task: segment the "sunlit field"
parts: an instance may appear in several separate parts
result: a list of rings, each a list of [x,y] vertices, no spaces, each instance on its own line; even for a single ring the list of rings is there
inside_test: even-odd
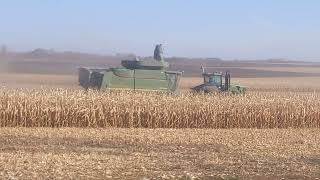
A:
[[[0,92],[0,127],[99,127],[144,128],[318,128],[320,124],[320,93],[310,92],[250,92],[244,95],[234,95],[221,93],[213,94],[197,94],[186,92],[177,94],[131,91],[94,91],[72,90],[10,90],[2,89]]]
[[[263,130],[251,129],[232,129],[228,130],[206,129],[166,129],[104,128],[83,129],[79,128],[2,128],[0,134],[0,143],[1,147],[0,156],[0,168],[1,176],[6,179],[20,178],[27,179],[48,179],[116,179],[190,179],[194,178],[207,179],[287,179],[313,179],[320,176],[320,133],[318,129],[267,129]]]
[[[213,179],[259,179],[263,178],[276,179],[292,179],[315,178],[320,176],[319,138],[320,114],[320,77],[234,78],[231,83],[248,86],[248,92],[244,95],[233,95],[221,93],[207,95],[190,93],[190,88],[203,82],[201,77],[183,77],[178,92],[171,94],[165,93],[130,91],[84,91],[77,84],[77,77],[73,75],[27,74],[2,74],[2,82],[0,92],[0,141],[1,145],[0,158],[3,163],[0,167],[0,175],[5,178],[69,178],[84,179],[93,178],[103,179],[126,178],[183,179],[190,178]]]

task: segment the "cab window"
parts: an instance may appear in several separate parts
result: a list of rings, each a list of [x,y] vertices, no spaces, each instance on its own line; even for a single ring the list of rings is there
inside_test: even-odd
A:
[[[221,86],[222,82],[221,83],[221,79],[222,81],[221,76],[218,76],[214,75],[216,76],[211,76],[209,79],[209,83],[217,86]]]

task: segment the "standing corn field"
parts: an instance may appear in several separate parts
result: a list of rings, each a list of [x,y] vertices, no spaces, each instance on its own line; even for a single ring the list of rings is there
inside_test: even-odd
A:
[[[163,93],[122,91],[108,92],[103,92],[91,91],[87,92],[74,90],[70,91],[66,90],[12,90],[2,89],[0,92],[0,127],[106,127],[179,128],[307,128],[312,127],[316,128],[320,127],[320,93],[296,93],[283,92],[279,93],[263,92],[256,92],[241,96],[233,96],[221,94],[211,95],[195,95],[187,93],[183,93],[178,95],[170,95]]]

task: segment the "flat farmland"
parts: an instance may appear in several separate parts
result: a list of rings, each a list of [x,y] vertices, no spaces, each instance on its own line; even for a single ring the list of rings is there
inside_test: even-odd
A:
[[[315,179],[320,177],[320,112],[319,108],[320,96],[320,78],[317,67],[237,67],[242,73],[251,68],[259,70],[259,77],[232,77],[232,83],[244,85],[250,88],[245,96],[233,96],[221,94],[209,95],[195,95],[188,92],[190,88],[203,82],[201,77],[182,77],[179,92],[174,95],[142,92],[110,92],[84,91],[78,86],[76,74],[28,73],[1,73],[0,88],[0,123],[1,127],[0,136],[0,176],[5,179],[159,179]],[[264,77],[263,73],[271,72],[276,70],[280,77]]]
[[[78,85],[78,78],[76,75],[46,74],[27,74],[5,73],[0,73],[1,80],[0,81],[0,87],[12,88],[16,88],[39,89],[41,88],[50,89],[62,88],[67,89],[82,89]],[[309,77],[274,77],[270,78],[266,77],[262,78],[232,78],[232,84],[240,84],[248,87],[249,91],[288,91],[292,91],[311,92],[320,90],[320,76],[313,76]],[[189,90],[190,88],[203,83],[203,78],[199,77],[182,77],[180,83],[179,89],[184,92]]]
[[[319,91],[320,89],[320,77],[316,76],[318,77],[284,77],[262,78],[232,78],[231,80],[232,84],[238,84],[243,85],[247,87],[249,91],[261,92],[265,91],[274,92],[285,92],[289,91],[294,92],[300,91],[301,92],[310,92]],[[193,87],[202,83],[203,83],[203,78],[195,77],[185,77],[181,79],[181,82],[180,86],[181,90],[187,90],[191,88],[189,87]]]
[[[75,89],[79,89],[77,79],[78,81],[77,76],[73,75],[49,74],[32,74],[12,73],[0,73],[1,80],[0,81],[0,86],[3,87],[15,89],[25,88],[26,89],[39,89],[44,88],[51,89],[60,88]]]
[[[118,128],[96,129],[65,128],[61,129],[35,128],[2,128],[0,134],[0,143],[1,147],[0,154],[0,175],[5,179],[90,179],[192,179],[196,178],[201,179],[317,179],[320,175],[320,131],[316,129],[275,129],[271,130],[241,129],[222,130],[212,129],[124,129]]]

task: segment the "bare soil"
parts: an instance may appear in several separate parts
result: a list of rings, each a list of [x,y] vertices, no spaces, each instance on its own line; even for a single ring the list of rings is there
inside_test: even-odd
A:
[[[299,129],[268,130],[242,129],[220,130],[198,129],[88,129],[69,128],[61,129],[38,128],[2,128],[0,134],[0,175],[6,179],[34,179],[52,179],[138,179],[184,179],[188,178],[215,179],[315,179],[320,177],[320,131],[316,129]]]
[[[320,68],[320,63],[312,62],[300,62],[276,60],[270,61],[226,61],[214,58],[205,59],[197,58],[192,59],[184,58],[165,58],[170,64],[169,70],[184,71],[184,77],[196,77],[201,76],[200,66],[213,67],[212,70],[217,71],[223,71],[230,70],[233,77],[241,78],[284,77],[301,77],[320,76],[320,72],[315,70]],[[121,60],[130,59],[134,57],[108,56],[70,52],[52,52],[48,53],[40,50],[41,51],[37,51],[26,53],[12,53],[5,56],[0,56],[0,72],[30,74],[43,74],[76,75],[78,67],[86,66],[87,67],[116,67],[121,65]],[[313,69],[309,71],[304,71],[304,67]],[[150,61],[150,57],[143,58]]]
[[[276,129],[272,130],[240,129],[221,130],[207,129],[90,129],[69,128],[61,129],[38,128],[1,128],[0,136],[0,176],[4,179],[138,179],[189,179],[193,178],[210,179],[320,179],[320,129]],[[231,70],[233,76],[232,82],[248,86],[250,91],[320,91],[320,81],[319,64],[255,62],[227,62],[203,60],[181,60],[171,59],[173,66],[173,70],[184,70],[185,74],[181,81],[181,91],[202,83],[200,65],[219,67],[215,70]],[[122,58],[93,56],[77,57],[71,53],[53,57],[37,57],[22,55],[15,55],[0,60],[0,87],[15,88],[48,88],[79,89],[76,72],[78,66],[95,66],[102,67],[119,65]]]

